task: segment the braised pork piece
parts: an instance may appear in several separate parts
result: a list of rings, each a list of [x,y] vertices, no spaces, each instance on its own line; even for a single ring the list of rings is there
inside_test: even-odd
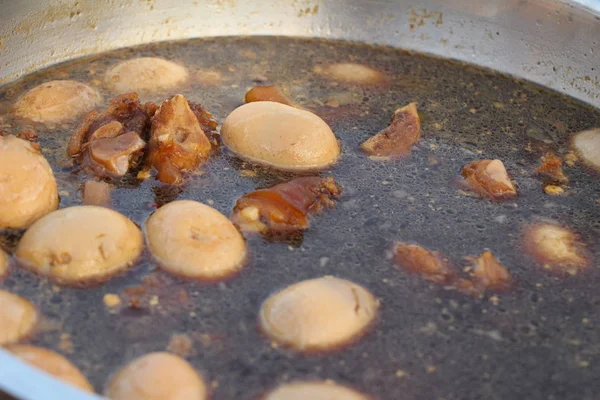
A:
[[[342,188],[331,178],[303,177],[265,189],[262,189],[246,194],[237,201],[233,211],[232,221],[239,226],[242,231],[251,232],[256,232],[269,236],[282,236],[307,229],[309,225],[309,216],[320,213],[323,209],[333,207],[337,198],[342,194]]]
[[[72,136],[67,149],[67,154],[72,157],[77,157],[79,162],[90,167],[95,175],[99,177],[121,177],[128,173],[131,168],[135,168],[141,160],[146,143],[150,117],[143,107],[136,92],[118,96],[111,100],[110,106],[102,113],[94,111],[90,112]]]
[[[195,170],[208,159],[212,148],[210,139],[217,124],[209,112],[199,105],[191,103],[182,95],[177,95],[163,103],[152,117],[150,137],[146,162],[148,166],[157,169],[157,179],[164,183],[173,184],[181,183],[184,178],[184,174]]]
[[[440,252],[428,250],[418,245],[399,242],[394,245],[393,253],[394,255],[394,261],[401,267],[412,273],[418,274],[431,281],[442,284],[449,283],[454,279],[455,274],[452,270],[448,259],[443,256]]]
[[[461,173],[463,180],[461,183],[466,189],[484,198],[495,200],[501,200],[511,198],[516,196],[517,192],[509,176],[503,163],[499,160],[481,160],[469,164],[463,167]]]
[[[361,144],[361,147],[367,154],[377,156],[397,157],[409,154],[411,149],[414,144],[420,137],[420,121],[415,102],[400,108],[394,112],[390,125],[376,135]]]
[[[96,176],[102,178],[113,178],[122,177],[141,163],[146,152],[145,163],[146,169],[156,169],[157,179],[167,184],[178,184],[183,181],[185,172],[192,172],[208,159],[212,146],[208,135],[212,136],[216,123],[210,114],[201,106],[190,102],[182,95],[177,95],[159,105],[152,103],[141,104],[137,93],[127,93],[113,99],[109,108],[102,113],[90,112],[71,138],[67,151],[69,156],[78,158],[78,162],[90,167]]]
[[[510,273],[489,250],[484,252],[478,257],[465,257],[469,265],[462,272],[468,272],[467,276],[461,277],[461,271],[454,268],[449,260],[440,251],[432,251],[415,244],[409,244],[401,242],[395,242],[393,249],[393,259],[396,266],[410,273],[417,274],[429,281],[455,289],[462,293],[477,296],[481,296],[487,292],[503,292],[512,285],[512,278]]]
[[[541,160],[542,164],[535,170],[537,174],[543,177],[548,183],[555,184],[565,184],[569,182],[568,177],[564,174],[562,166],[562,159],[550,151],[543,156],[542,155]]]

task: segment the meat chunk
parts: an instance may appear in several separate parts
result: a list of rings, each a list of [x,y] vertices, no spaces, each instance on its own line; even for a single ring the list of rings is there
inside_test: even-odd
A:
[[[116,137],[123,132],[124,127],[120,122],[116,121],[112,121],[100,127],[91,134],[90,140],[94,139],[111,138]]]
[[[188,101],[189,106],[192,111],[198,120],[203,131],[214,147],[218,145],[218,135],[216,131],[216,128],[218,125],[217,121],[213,118],[212,114],[207,110],[200,104],[194,103]]]
[[[259,101],[269,101],[276,102],[287,105],[291,106],[295,106],[294,102],[286,96],[283,92],[279,87],[274,85],[268,86],[256,86],[252,88],[246,93],[245,98],[245,102],[247,103]]]
[[[151,118],[155,115],[158,110],[160,106],[157,104],[153,102],[146,102],[144,105],[144,110],[147,115]]]
[[[212,146],[208,135],[212,134],[217,125],[210,113],[201,106],[191,103],[182,95],[176,95],[171,99],[164,102],[152,117],[151,126],[151,132],[146,163],[148,167],[154,167],[157,171],[157,178],[162,182],[170,184],[177,184],[183,181],[184,173],[195,170],[208,159]]]
[[[87,153],[92,169],[97,176],[124,176],[132,165],[141,157],[146,143],[134,132],[129,132],[125,134],[110,138],[103,138],[91,141],[87,149]]]
[[[506,289],[512,284],[512,278],[509,272],[494,256],[491,251],[486,251],[478,257],[468,257],[469,262],[474,265],[469,277],[462,277],[452,269],[451,262],[438,251],[431,251],[418,245],[401,242],[395,242],[393,249],[393,259],[396,265],[410,273],[418,274],[425,279],[441,285],[455,289],[461,293],[476,296],[481,296],[487,291],[501,291]]]
[[[324,207],[333,207],[336,199],[341,195],[342,189],[332,178],[308,177],[302,177],[265,189],[260,189],[245,195],[238,200],[233,210],[232,221],[244,231],[257,232],[266,235],[284,235],[304,230],[309,227],[309,215],[319,213]]]
[[[123,126],[123,131],[128,132],[132,131],[137,133],[144,139],[147,135],[147,130],[149,127],[149,119],[144,107],[140,102],[137,93],[128,93],[116,97],[111,100],[109,108],[104,112],[99,115],[90,127],[90,134],[94,133],[100,127],[114,121],[120,122]]]
[[[120,177],[125,175],[129,170],[137,165],[143,154],[146,143],[142,138],[146,138],[150,124],[150,118],[146,111],[146,108],[141,105],[137,94],[129,93],[113,98],[107,110],[101,113],[90,112],[70,140],[67,151],[68,155],[89,166],[98,177]]]
[[[409,154],[413,145],[420,138],[420,119],[417,110],[416,103],[411,103],[406,106],[400,108],[395,111],[389,126],[363,143],[361,147],[368,155],[395,157],[400,157]]]
[[[466,165],[462,170],[463,184],[469,190],[475,193],[481,197],[496,200],[508,199],[516,196],[517,192],[508,175],[503,163],[499,160],[481,160]]]
[[[396,242],[393,249],[393,259],[398,266],[411,273],[418,274],[428,280],[441,284],[450,284],[454,279],[455,275],[451,268],[448,260],[438,251],[431,251],[415,244],[410,244],[402,242]]]
[[[111,187],[107,182],[100,181],[89,180],[84,183],[83,187],[82,200],[83,204],[87,205],[91,205],[109,207],[111,204]]]
[[[498,260],[491,251],[486,251],[478,257],[471,257],[470,260],[473,264],[474,267],[471,273],[471,277],[474,283],[475,287],[482,291],[488,290],[497,291],[503,291],[510,287],[512,283],[512,278],[510,273]]]
[[[536,169],[536,173],[544,177],[548,184],[565,184],[569,181],[567,177],[564,173],[562,167],[562,160],[553,153],[548,151],[541,159],[542,165]]]
[[[98,117],[99,113],[95,111],[92,111],[87,114],[82,122],[74,133],[71,137],[67,147],[67,155],[70,157],[75,157],[80,155],[83,150],[84,144],[88,141],[89,131],[92,124],[96,119]]]

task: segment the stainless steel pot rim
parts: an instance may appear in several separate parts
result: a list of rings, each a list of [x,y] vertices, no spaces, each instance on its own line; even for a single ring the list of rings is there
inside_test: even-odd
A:
[[[483,2],[478,0],[304,0],[294,1],[260,0],[187,1],[157,0],[146,2],[101,0],[93,2],[81,2],[74,0],[24,0],[19,2],[3,2],[0,20],[0,36],[2,40],[2,53],[0,57],[0,83],[10,81],[39,68],[84,55],[144,43],[200,37],[242,35],[279,35],[341,39],[393,46],[464,61],[513,75],[556,90],[600,107],[600,72],[597,67],[600,32],[600,0],[492,0]]]

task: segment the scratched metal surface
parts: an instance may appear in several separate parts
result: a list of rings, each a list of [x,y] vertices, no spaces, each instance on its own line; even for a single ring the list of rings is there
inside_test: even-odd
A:
[[[90,2],[74,0],[0,0],[0,40],[2,47],[0,58],[0,82],[7,82],[34,70],[83,55],[151,42],[206,37],[238,35],[280,35],[352,40],[404,48],[468,62],[514,75],[549,87],[595,105],[600,105],[600,73],[597,66],[600,31],[600,2],[593,0],[358,0],[261,0],[225,0],[213,1],[191,0],[101,0]]]

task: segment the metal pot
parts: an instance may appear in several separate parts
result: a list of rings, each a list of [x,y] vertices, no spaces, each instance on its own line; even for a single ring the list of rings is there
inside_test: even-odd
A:
[[[593,0],[490,0],[486,1],[472,0],[332,0],[328,1],[308,0],[291,1],[263,0],[176,1],[168,0],[135,1],[131,0],[85,2],[73,0],[23,1],[1,2],[0,25],[0,83],[9,81],[34,70],[82,55],[150,42],[208,36],[251,35],[280,35],[334,38],[388,45],[460,60],[487,67],[538,83],[600,107],[600,75],[597,52],[600,48],[600,2]]]
[[[600,108],[600,1],[518,0],[420,0],[301,0],[286,2],[275,0],[250,1],[246,0],[192,1],[155,0],[145,1],[123,0],[102,0],[91,2],[68,0],[37,0],[0,1],[0,83],[6,83],[35,70],[73,58],[117,48],[151,42],[209,36],[256,35],[280,35],[342,39],[393,46],[459,60],[486,67],[543,85],[591,104]],[[14,388],[26,388],[33,379],[38,383],[21,392],[24,398],[87,398],[81,394],[9,358],[5,359],[0,350],[0,382],[11,382]],[[42,391],[33,394],[35,388]]]

